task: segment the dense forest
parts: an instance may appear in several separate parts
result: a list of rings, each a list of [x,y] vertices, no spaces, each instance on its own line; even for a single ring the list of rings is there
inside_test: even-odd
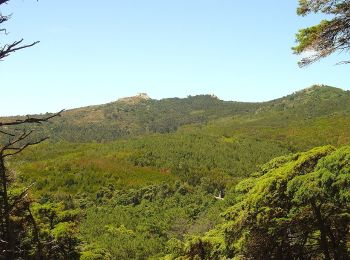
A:
[[[52,123],[36,125],[36,134],[31,137],[33,141],[43,135],[53,136],[50,140],[31,147],[6,162],[11,176],[10,195],[13,202],[25,191],[29,194],[11,213],[11,224],[15,228],[17,254],[25,259],[237,259],[349,259],[350,237],[349,229],[350,219],[350,139],[350,92],[326,86],[313,86],[307,89],[276,100],[260,103],[243,103],[222,101],[215,97],[207,95],[176,99],[154,100],[138,96],[121,100],[104,105],[75,109],[64,112],[61,117],[52,119]],[[14,118],[2,118],[4,122]]]

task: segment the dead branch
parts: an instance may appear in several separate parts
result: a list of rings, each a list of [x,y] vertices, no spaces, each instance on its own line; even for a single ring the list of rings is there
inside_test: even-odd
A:
[[[64,109],[59,112],[47,117],[42,118],[38,118],[26,116],[28,117],[25,119],[18,120],[9,122],[0,122],[0,127],[3,126],[9,126],[25,124],[33,124],[31,123],[41,124],[42,122],[46,122],[51,119],[58,116],[62,116],[60,115],[65,111]]]
[[[11,16],[9,15],[4,16],[6,15],[1,15],[0,13],[0,23],[3,23],[7,21],[7,19],[8,21]],[[1,30],[5,30],[6,31],[5,29],[1,29]]]
[[[0,155],[1,154],[6,150],[11,150],[15,148],[10,147],[16,144],[30,136],[33,131],[29,131],[29,132],[24,131],[19,137],[11,141],[5,145],[3,147],[0,151]]]
[[[39,144],[48,139],[48,137],[46,137],[39,140],[40,141],[26,143],[26,144],[20,147],[16,147],[10,148],[5,149],[4,151],[12,150],[15,152],[10,152],[5,154],[4,153],[2,157],[4,158],[6,157],[13,156],[21,152],[28,147],[31,146]]]
[[[38,144],[48,139],[48,137],[44,137],[37,141],[29,141],[24,144],[23,143],[33,132],[33,130],[28,131],[24,130],[21,134],[17,135],[8,131],[0,130],[0,133],[12,137],[8,142],[1,147],[0,152],[0,156],[3,158],[15,155],[21,152],[28,147]],[[64,109],[59,112],[45,117],[39,118],[27,116],[27,118],[13,121],[9,122],[0,122],[0,126],[15,126],[27,124],[40,124],[46,122],[55,117],[60,116]]]
[[[0,130],[0,133],[6,135],[10,136],[15,137],[15,135],[11,133],[5,132],[7,131]]]
[[[23,39],[14,42],[10,44],[7,44],[0,49],[0,60],[8,56],[9,56],[10,53],[23,49],[31,47],[39,43],[39,41],[37,41],[31,44],[25,45],[20,45],[23,41]]]

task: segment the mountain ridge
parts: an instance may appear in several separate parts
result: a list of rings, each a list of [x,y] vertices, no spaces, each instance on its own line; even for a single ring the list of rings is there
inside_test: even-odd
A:
[[[114,104],[123,103],[136,104],[143,101],[155,101],[178,100],[185,100],[189,98],[206,97],[221,101],[226,103],[229,102],[248,104],[266,104],[283,100],[283,99],[290,98],[295,96],[299,96],[316,92],[322,90],[328,90],[328,92],[346,93],[350,93],[350,91],[339,88],[326,85],[312,85],[312,86],[299,90],[287,95],[269,100],[265,101],[249,101],[227,100],[223,100],[214,94],[207,94],[189,95],[185,98],[175,97],[170,97],[158,99],[151,98],[147,93],[139,93],[133,96],[123,97],[117,99],[113,101],[100,104],[95,104],[79,107],[70,108],[65,110],[64,113],[68,113],[72,111],[80,111],[86,109],[96,109],[100,107],[107,106]],[[27,115],[20,115],[0,116],[0,119],[20,117],[29,116]],[[30,116],[38,116],[52,113],[50,112],[44,112],[46,113],[30,114],[28,115]]]
[[[38,127],[38,135],[50,135],[54,141],[65,140],[69,141],[86,142],[95,141],[100,142],[111,141],[121,137],[146,135],[154,133],[162,134],[175,132],[181,128],[186,127],[214,125],[220,126],[224,122],[223,129],[229,125],[229,131],[234,132],[238,125],[246,127],[250,131],[268,127],[287,127],[295,122],[303,123],[307,120],[318,120],[324,117],[345,116],[350,116],[350,92],[341,89],[323,85],[315,85],[280,98],[264,102],[253,102],[223,101],[213,95],[198,95],[185,98],[169,98],[157,100],[151,98],[146,94],[142,93],[133,97],[128,97],[104,104],[71,109],[62,113],[62,117],[57,118],[47,125]],[[3,119],[8,121],[12,117]]]

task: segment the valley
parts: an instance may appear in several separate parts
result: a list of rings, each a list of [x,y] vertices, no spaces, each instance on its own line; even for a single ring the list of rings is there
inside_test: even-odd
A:
[[[71,250],[77,250],[82,259],[176,259],[192,259],[203,251],[206,259],[232,254],[242,249],[225,247],[229,237],[225,226],[232,222],[236,213],[232,213],[240,202],[239,192],[243,193],[245,183],[270,171],[277,176],[280,165],[297,159],[299,155],[313,158],[312,152],[306,152],[315,147],[331,145],[319,158],[330,156],[337,149],[348,159],[348,148],[342,148],[350,143],[350,92],[327,86],[314,86],[273,101],[258,103],[247,103],[219,100],[216,96],[206,95],[189,97],[184,99],[174,98],[158,100],[137,96],[102,105],[81,108],[65,111],[62,116],[45,125],[36,125],[34,139],[40,136],[49,136],[50,140],[31,148],[11,159],[7,166],[16,173],[16,182],[12,189],[14,193],[30,185],[30,196],[35,206],[33,211],[41,221],[47,237],[53,237],[56,243],[71,243]],[[57,215],[55,225],[48,229],[45,219],[47,210]],[[349,167],[349,161],[340,160],[340,168]],[[60,211],[64,212],[71,217],[60,217]],[[344,180],[344,188],[349,184]],[[344,178],[349,179],[348,173]]]

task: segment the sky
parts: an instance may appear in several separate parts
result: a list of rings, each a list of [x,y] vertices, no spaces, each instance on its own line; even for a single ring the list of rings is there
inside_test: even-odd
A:
[[[114,101],[119,98],[144,93],[156,99],[202,94],[214,94],[224,100],[247,101],[266,101],[283,96],[315,84],[325,84],[345,89],[350,89],[349,65],[335,66],[337,62],[345,59],[347,54],[337,54],[305,68],[298,68],[297,61],[301,58],[293,54],[291,48],[295,43],[295,33],[301,28],[316,24],[322,17],[316,15],[304,17],[296,16],[297,0],[280,1],[272,0],[253,0],[249,1],[223,0],[105,0],[98,1],[66,0],[57,1],[12,0],[7,5],[1,7],[2,14],[12,14],[12,18],[4,25],[9,33],[0,35],[0,45],[23,38],[27,44],[40,39],[39,45],[14,53],[0,62],[0,116],[51,112],[89,105],[100,104]]]

